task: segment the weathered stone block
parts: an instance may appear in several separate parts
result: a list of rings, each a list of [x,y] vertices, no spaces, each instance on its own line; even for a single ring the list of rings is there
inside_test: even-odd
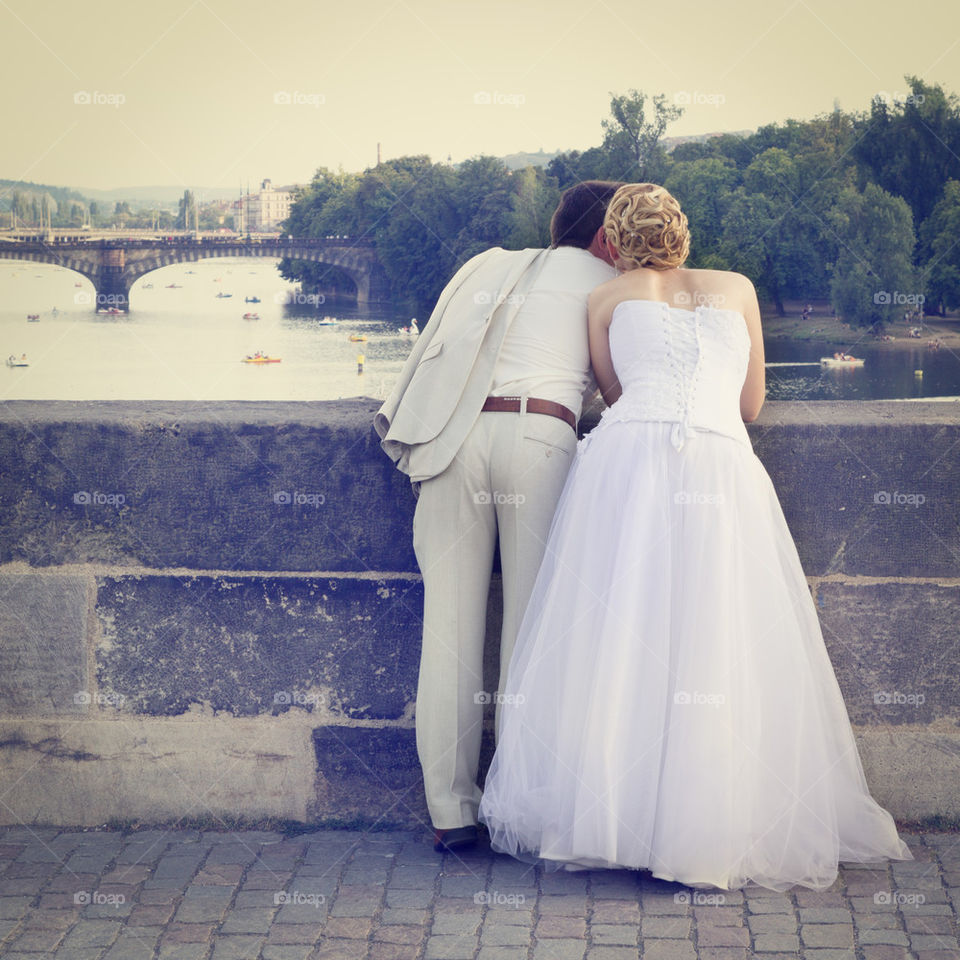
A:
[[[384,728],[327,726],[314,730],[313,736],[317,765],[316,802],[310,813],[316,818],[352,821],[429,826],[429,818],[423,792],[421,771],[417,754],[415,732],[412,728]]]
[[[98,684],[121,696],[120,710],[151,715],[179,715],[200,704],[238,716],[300,709],[354,719],[398,719],[411,710],[415,698],[421,633],[422,584],[415,578],[288,578],[212,576],[134,576],[99,579],[97,605],[102,637],[97,649]]]
[[[78,576],[26,573],[8,573],[0,575],[0,714],[73,714],[86,712],[91,699],[87,686],[86,649],[85,645],[88,599],[87,580]]]
[[[0,509],[17,519],[0,527],[0,561],[23,560],[35,566],[93,561],[161,567],[274,570],[417,570],[409,532],[415,502],[408,481],[382,452],[371,422],[379,402],[361,400],[324,402],[110,402],[10,401],[0,411]]]
[[[96,825],[113,818],[160,822],[194,816],[217,824],[217,817],[274,817],[305,820],[314,785],[314,760],[309,727],[300,717],[288,714],[275,717],[208,719],[127,718],[121,719],[44,719],[0,722],[0,766],[4,771],[4,802],[0,807],[0,823],[51,823],[63,825]]]
[[[960,689],[957,682],[960,666],[957,626],[960,621],[960,586],[902,582],[866,583],[828,581],[817,584],[816,601],[826,644],[840,684],[851,722],[862,724],[925,724],[941,718],[960,720]]]
[[[110,402],[10,401],[0,411],[0,506],[17,520],[0,528],[0,561],[24,560],[36,566],[89,561],[205,569],[414,571],[410,524],[415,503],[408,481],[382,452],[371,424],[377,400],[322,402]],[[882,576],[960,576],[960,516],[955,508],[960,481],[960,426],[950,403],[815,402],[769,402],[749,430],[754,447],[773,480],[808,576],[835,572]],[[595,423],[593,411],[584,417],[582,431]]]
[[[807,576],[847,573],[857,575],[955,577],[960,575],[960,513],[956,510],[960,482],[960,428],[954,403],[909,403],[885,401],[855,402],[768,402],[757,422],[748,426],[754,449],[772,478]]]

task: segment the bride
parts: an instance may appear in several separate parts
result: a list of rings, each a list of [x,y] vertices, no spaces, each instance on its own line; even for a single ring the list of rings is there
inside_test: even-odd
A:
[[[770,479],[751,447],[744,423],[758,417],[765,391],[763,344],[756,292],[745,276],[722,271],[682,269],[690,243],[686,217],[664,187],[631,183],[618,189],[606,213],[605,236],[621,273],[591,294],[589,316],[590,358],[607,407],[597,427],[580,442],[550,532],[546,553],[517,640],[501,710],[499,738],[479,811],[496,850],[553,866],[643,868],[663,879],[730,889],[752,882],[779,891],[797,884],[821,890],[835,881],[839,862],[913,858],[889,815],[871,797],[801,565]]]

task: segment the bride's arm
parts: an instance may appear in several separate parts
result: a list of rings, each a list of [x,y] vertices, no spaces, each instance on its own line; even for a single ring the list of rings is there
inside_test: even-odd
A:
[[[605,297],[596,291],[590,295],[588,303],[588,330],[591,365],[603,399],[609,407],[621,396],[622,389],[613,366],[609,343],[609,326],[614,304],[609,296]]]
[[[761,323],[760,310],[755,289],[750,281],[744,277],[745,286],[743,315],[746,321],[751,344],[747,371],[740,397],[740,411],[744,422],[756,421],[765,399],[765,362]]]

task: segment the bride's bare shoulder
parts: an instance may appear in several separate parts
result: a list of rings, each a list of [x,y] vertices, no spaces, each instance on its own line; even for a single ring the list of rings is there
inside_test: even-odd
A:
[[[752,286],[752,282],[744,274],[733,271],[713,269],[701,269],[697,268],[684,271],[691,276],[704,281],[710,281],[718,285],[727,285],[734,287]]]
[[[592,310],[600,307],[615,300],[623,295],[623,276],[621,275],[602,283],[595,287],[591,292],[588,299],[588,305]]]

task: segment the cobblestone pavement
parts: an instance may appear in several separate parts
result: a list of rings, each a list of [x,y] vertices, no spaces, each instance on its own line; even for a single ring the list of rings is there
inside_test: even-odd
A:
[[[9,960],[322,960],[698,960],[740,960],[744,958],[824,960],[958,960],[957,908],[960,903],[960,834],[905,834],[917,861],[874,867],[846,867],[830,891],[777,893],[757,887],[726,893],[694,890],[628,871],[541,872],[481,848],[459,857],[435,855],[426,836],[403,832],[367,833],[324,831],[289,838],[266,832],[133,831],[84,831],[19,827],[0,829],[0,957]]]

